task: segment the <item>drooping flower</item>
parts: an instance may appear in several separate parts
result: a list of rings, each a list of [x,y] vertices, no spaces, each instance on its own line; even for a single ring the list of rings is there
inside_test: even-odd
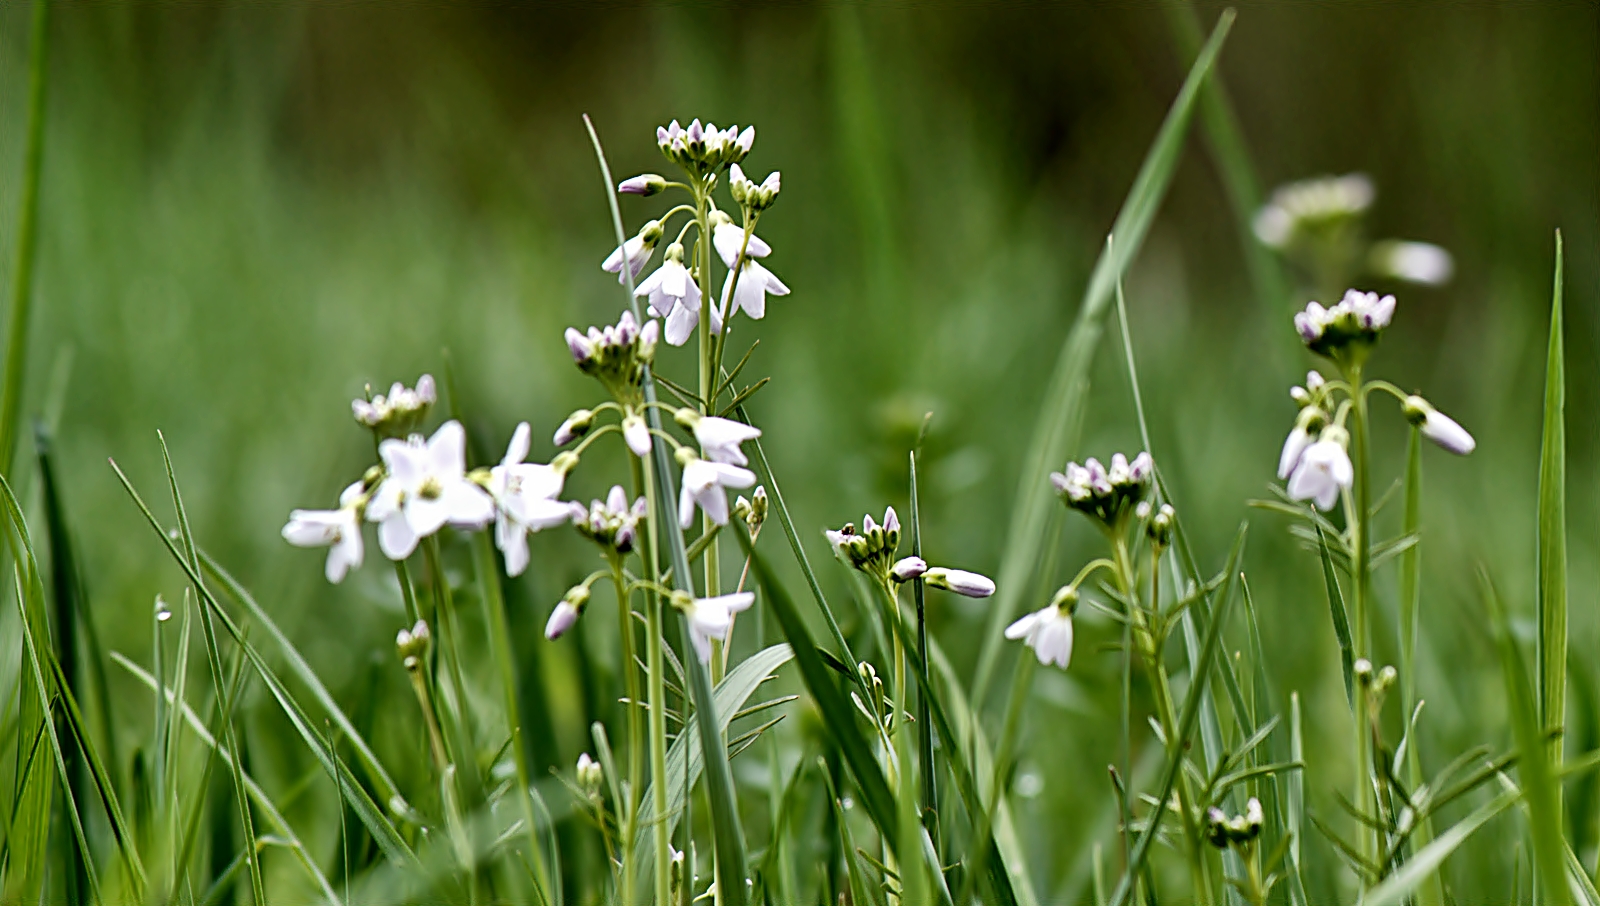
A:
[[[490,470],[486,488],[494,501],[496,514],[495,541],[505,558],[507,574],[514,577],[524,572],[529,560],[527,534],[566,523],[572,514],[568,505],[555,500],[563,488],[566,471],[559,466],[524,462],[530,447],[530,429],[527,422],[517,425],[502,462]]]
[[[665,337],[668,343],[680,347],[691,337],[698,322],[701,299],[701,292],[690,271],[683,263],[684,251],[680,243],[674,242],[668,247],[663,264],[636,287],[635,294],[647,298],[650,311],[657,316],[665,319]]]
[[[1453,419],[1436,409],[1422,397],[1413,395],[1406,398],[1403,404],[1403,411],[1410,422],[1419,427],[1423,436],[1447,451],[1461,455],[1470,454],[1475,448],[1476,442],[1472,435]]]
[[[408,557],[420,539],[433,534],[446,524],[472,529],[482,528],[495,518],[496,506],[487,492],[465,476],[465,433],[459,421],[445,422],[427,442],[418,434],[403,440],[389,438],[379,444],[379,453],[386,468],[386,475],[368,503],[365,513],[367,520],[379,524],[379,547],[393,561]]]
[[[678,411],[675,419],[691,428],[705,458],[715,462],[743,466],[749,463],[740,446],[743,442],[761,437],[761,430],[738,421],[712,416],[703,416],[691,409],[684,408]]]
[[[301,547],[329,547],[324,576],[332,583],[340,583],[350,569],[361,567],[364,557],[364,547],[361,529],[361,510],[364,503],[364,482],[358,481],[348,486],[340,495],[340,508],[336,510],[292,510],[289,522],[282,528],[282,536],[291,544]]]
[[[713,228],[713,243],[729,271],[722,291],[721,310],[725,317],[740,308],[752,319],[764,318],[766,295],[784,296],[790,292],[789,288],[757,260],[771,254],[771,247],[752,233],[746,242],[744,229],[726,220]],[[741,247],[744,251],[743,265],[736,270],[735,265],[739,262]]]
[[[1337,426],[1330,426],[1321,433],[1319,440],[1306,447],[1288,481],[1287,492],[1293,500],[1312,500],[1318,509],[1325,511],[1332,509],[1341,491],[1351,488],[1354,476],[1353,468],[1346,449],[1349,434]]]
[[[733,614],[744,611],[750,607],[754,600],[753,592],[741,592],[716,597],[696,599],[685,608],[692,643],[702,664],[709,663],[711,655],[711,640],[725,641],[732,624]]]
[[[619,283],[626,283],[629,275],[636,280],[651,258],[655,247],[662,237],[663,229],[659,221],[651,220],[646,223],[636,235],[626,240],[623,245],[614,250],[602,263],[602,268],[605,272],[618,274]],[[623,272],[624,260],[628,266],[628,273]]]
[[[930,587],[945,589],[969,597],[980,598],[992,596],[996,588],[993,580],[980,574],[963,570],[940,567],[932,567],[924,573],[923,578]]]
[[[1022,639],[1026,645],[1034,650],[1040,664],[1054,664],[1062,669],[1067,669],[1071,660],[1073,641],[1073,627],[1070,606],[1077,598],[1077,591],[1069,586],[1058,591],[1056,599],[1040,610],[1025,615],[1011,624],[1005,631],[1006,638],[1014,640]]]
[[[687,529],[692,523],[694,509],[697,504],[708,518],[717,525],[725,525],[729,517],[729,508],[724,488],[744,489],[755,484],[755,474],[748,470],[731,464],[715,462],[697,457],[686,448],[680,452],[680,459],[683,463],[682,487],[680,492],[679,511],[681,528]]]
[[[1320,408],[1308,404],[1300,413],[1292,430],[1286,439],[1281,452],[1277,475],[1281,479],[1288,479],[1298,464],[1307,447],[1311,445],[1322,428],[1327,422],[1326,414]]]

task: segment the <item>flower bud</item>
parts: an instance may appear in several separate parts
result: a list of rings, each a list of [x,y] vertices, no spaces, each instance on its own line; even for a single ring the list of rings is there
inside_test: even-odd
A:
[[[554,434],[553,441],[556,446],[564,446],[585,435],[592,427],[595,414],[591,409],[579,409],[570,414]]]
[[[891,553],[897,548],[901,533],[901,525],[896,512],[892,506],[887,508],[883,525],[884,536],[886,549]]]
[[[1413,394],[1404,400],[1402,408],[1408,421],[1419,428],[1423,436],[1447,451],[1461,455],[1467,455],[1475,449],[1475,439],[1457,422],[1435,409],[1422,397]]]
[[[592,799],[598,799],[603,779],[603,771],[602,766],[585,752],[581,754],[577,762],[575,774],[578,786]]]
[[[580,584],[569,589],[552,612],[545,629],[546,639],[555,640],[571,629],[581,615],[590,597],[590,591],[588,585]]]
[[[756,531],[764,523],[769,511],[769,500],[768,495],[763,486],[757,486],[752,496],[750,513],[746,518],[752,532]]]
[[[420,659],[425,655],[430,639],[430,631],[426,621],[418,620],[412,628],[400,630],[396,638],[397,652],[407,670],[416,670],[420,665]]]
[[[1297,385],[1292,387],[1289,392],[1292,400],[1301,407],[1308,407],[1312,402],[1312,396],[1305,388]]]
[[[577,454],[571,451],[562,451],[551,460],[550,466],[563,476],[567,475],[578,465],[580,458]]]
[[[618,187],[618,192],[624,194],[633,194],[647,197],[665,190],[668,182],[662,176],[655,174],[641,174],[623,181]]]
[[[962,570],[935,567],[926,571],[924,578],[929,586],[948,590],[965,596],[979,598],[988,597],[994,593],[996,584],[990,579],[980,574]]]
[[[674,411],[673,416],[675,421],[683,427],[692,429],[699,423],[703,416],[697,411],[691,408],[686,407],[682,407]]]
[[[649,456],[651,449],[651,440],[648,428],[643,418],[635,413],[626,416],[622,423],[623,436],[628,447],[635,455],[642,459]]]
[[[1157,512],[1151,519],[1147,527],[1147,533],[1153,545],[1160,547],[1164,547],[1169,543],[1175,523],[1175,509],[1169,504],[1163,504]]]
[[[922,576],[927,572],[928,566],[922,558],[914,556],[910,556],[897,561],[891,569],[891,576],[898,582],[907,582]]]
[[[576,363],[583,364],[593,356],[594,350],[594,344],[589,337],[574,328],[568,327],[564,335],[570,351]]]
[[[1358,685],[1365,687],[1369,685],[1373,678],[1374,669],[1372,663],[1367,658],[1360,658],[1355,661],[1353,665],[1353,675]]]

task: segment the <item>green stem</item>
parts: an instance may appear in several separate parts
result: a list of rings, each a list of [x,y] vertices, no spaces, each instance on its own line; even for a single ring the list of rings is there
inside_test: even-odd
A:
[[[1370,520],[1369,431],[1367,400],[1362,381],[1362,365],[1352,363],[1345,370],[1352,406],[1350,414],[1354,472],[1354,506],[1350,514],[1349,534],[1354,556],[1353,659],[1370,658]],[[1356,699],[1356,718],[1354,725],[1357,769],[1355,794],[1352,800],[1362,815],[1374,815],[1375,795],[1371,782],[1373,754],[1369,729],[1371,718],[1366,694],[1357,694]],[[1358,854],[1374,862],[1380,851],[1375,830],[1363,823],[1358,829]],[[1367,879],[1361,875],[1359,882],[1362,892],[1367,888]]]
[[[667,816],[668,809],[666,759],[664,660],[662,633],[662,599],[660,594],[647,588],[646,597],[647,640],[646,645],[648,700],[648,726],[652,784],[655,871],[654,876],[655,904],[670,903],[670,828]],[[643,487],[647,502],[646,532],[647,542],[644,547],[644,560],[647,577],[653,581],[659,573],[657,528],[659,511],[653,471],[642,467],[640,460],[630,456],[635,487]]]
[[[622,903],[630,906],[634,902],[633,889],[632,853],[638,813],[637,799],[642,782],[641,733],[639,712],[640,693],[635,650],[635,630],[627,581],[623,572],[621,555],[611,557],[611,573],[617,596],[619,625],[623,646],[623,670],[628,699],[627,716],[628,782],[625,802],[618,806],[622,809],[621,876]]]
[[[30,54],[31,58],[26,142],[19,214],[3,385],[0,389],[0,475],[10,476],[17,438],[22,392],[26,374],[28,332],[33,298],[32,289],[37,240],[38,196],[42,158],[48,53],[49,3],[45,0],[35,0],[32,21]]]

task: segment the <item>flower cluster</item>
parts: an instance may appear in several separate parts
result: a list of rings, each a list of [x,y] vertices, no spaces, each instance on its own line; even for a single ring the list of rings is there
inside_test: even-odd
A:
[[[1209,841],[1215,848],[1241,847],[1252,843],[1260,834],[1265,822],[1263,809],[1258,799],[1253,797],[1248,800],[1244,813],[1230,818],[1219,808],[1213,807],[1206,812],[1206,834]]]
[[[602,328],[591,326],[585,334],[573,328],[567,328],[565,337],[569,350],[580,370],[597,378],[617,395],[633,396],[642,384],[644,368],[653,362],[660,331],[659,321],[650,320],[641,328],[631,312],[624,311],[616,324]]]
[[[853,523],[846,523],[840,530],[826,530],[824,534],[837,558],[854,568],[872,576],[885,585],[896,586],[920,578],[930,587],[948,590],[967,597],[984,598],[994,594],[995,584],[988,577],[969,571],[936,566],[930,567],[923,558],[914,555],[896,560],[895,555],[901,535],[901,525],[893,507],[887,507],[881,526],[868,514],[863,516],[862,529],[858,534]]]
[[[1359,364],[1391,320],[1395,309],[1396,301],[1393,295],[1380,296],[1374,292],[1364,292],[1352,289],[1335,305],[1327,308],[1314,301],[1308,303],[1305,310],[1295,315],[1294,324],[1303,341],[1312,351],[1339,361],[1349,360]]]
[[[647,499],[640,496],[630,506],[625,492],[619,484],[611,488],[605,501],[594,499],[587,508],[576,502],[569,504],[572,520],[579,533],[597,544],[605,551],[617,554],[626,554],[632,551],[637,540],[638,528],[647,511]]]
[[[686,128],[681,127],[677,120],[657,129],[657,141],[662,154],[669,160],[688,170],[704,173],[713,173],[729,165],[741,162],[752,150],[755,134],[754,126],[747,127],[741,132],[736,125],[720,131],[714,124],[706,124],[703,128],[698,117]]]
[[[1109,530],[1119,529],[1125,522],[1125,518],[1148,493],[1153,475],[1153,462],[1148,452],[1141,452],[1130,462],[1120,453],[1113,455],[1109,471],[1096,458],[1090,458],[1082,465],[1071,461],[1063,472],[1051,473],[1050,479],[1057,492],[1070,508],[1089,514]]]
[[[400,382],[393,383],[388,394],[371,395],[366,399],[352,400],[352,412],[358,423],[389,436],[403,436],[424,417],[436,399],[436,386],[431,375],[423,374],[413,388],[407,388]]]

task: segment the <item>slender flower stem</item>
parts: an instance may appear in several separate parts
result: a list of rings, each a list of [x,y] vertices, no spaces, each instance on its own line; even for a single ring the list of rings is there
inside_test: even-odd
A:
[[[1351,364],[1344,371],[1350,389],[1351,406],[1350,419],[1354,466],[1354,506],[1350,514],[1348,529],[1354,564],[1353,615],[1353,659],[1369,658],[1370,646],[1370,519],[1369,428],[1366,392],[1362,382],[1361,364]],[[1371,782],[1373,757],[1369,731],[1370,718],[1367,697],[1359,693],[1355,698],[1356,710],[1354,728],[1357,770],[1355,794],[1352,799],[1361,815],[1374,815],[1375,795]],[[1375,830],[1362,822],[1358,828],[1358,853],[1370,861],[1375,861],[1380,850]],[[1358,872],[1360,888],[1366,890],[1367,879]]]
[[[654,903],[667,905],[670,901],[670,875],[671,861],[669,836],[666,759],[664,660],[662,636],[662,596],[647,589],[646,596],[647,639],[646,646],[648,697],[648,725],[652,786],[652,819],[654,827]],[[652,471],[643,468],[640,459],[630,457],[635,488],[642,488],[647,501],[646,538],[643,557],[647,578],[653,583],[659,574],[658,553],[658,493]]]
[[[623,647],[623,670],[628,700],[627,714],[628,781],[625,800],[620,806],[622,811],[620,888],[624,905],[634,903],[632,853],[638,813],[638,798],[642,780],[642,756],[639,708],[641,700],[635,650],[635,630],[629,590],[620,555],[612,555],[611,560],[611,573],[617,596],[619,624]]]

